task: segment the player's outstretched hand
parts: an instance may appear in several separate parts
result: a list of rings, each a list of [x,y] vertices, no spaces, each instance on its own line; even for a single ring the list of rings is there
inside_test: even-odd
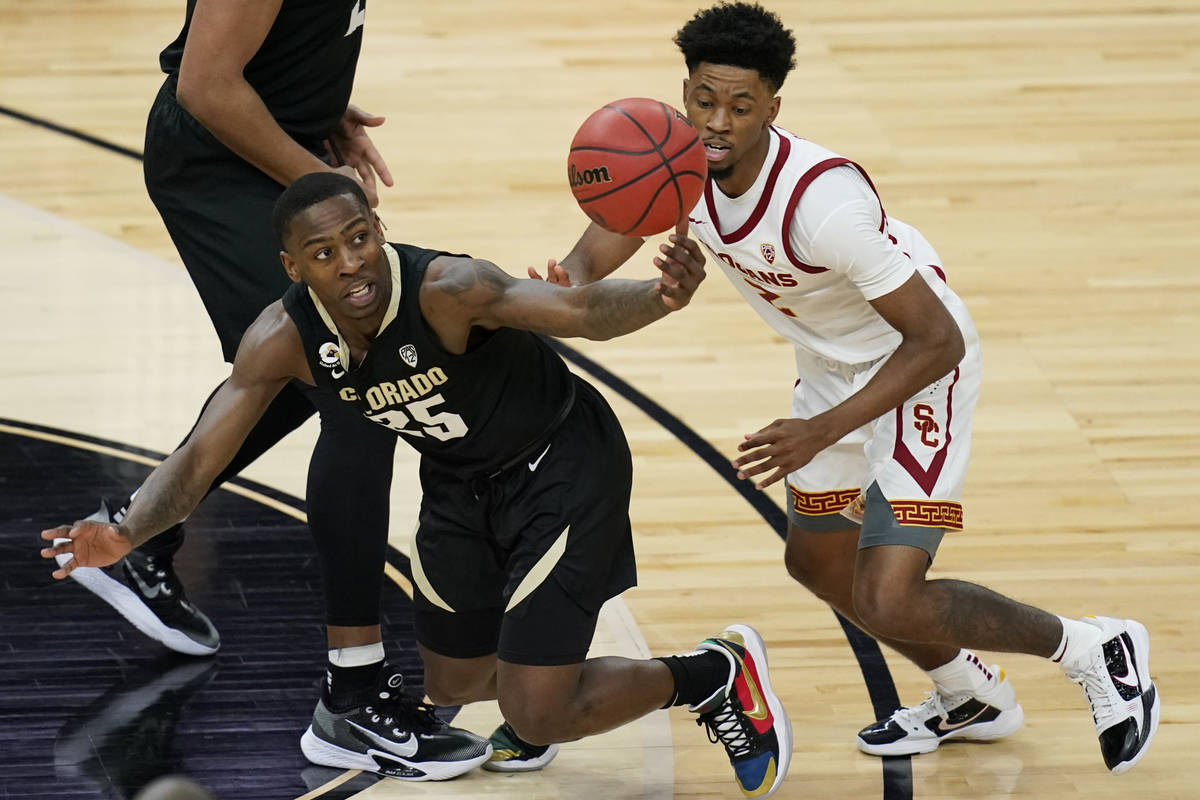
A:
[[[656,287],[661,294],[664,304],[673,311],[681,309],[689,303],[692,296],[705,277],[704,265],[705,259],[697,242],[688,237],[688,221],[685,216],[676,227],[675,232],[669,236],[670,244],[660,244],[661,256],[656,256],[652,262],[661,270],[662,276]]]
[[[571,281],[565,270],[559,265],[556,259],[548,259],[545,278],[539,273],[535,267],[528,267],[527,271],[529,278],[539,280],[544,280],[549,283],[560,286],[567,287],[572,286]]]
[[[737,449],[745,454],[731,462],[739,479],[747,479],[774,470],[770,475],[755,484],[758,489],[764,489],[804,466],[816,455],[831,444],[823,427],[807,419],[778,419],[753,434],[747,435]]]
[[[62,565],[51,574],[56,579],[64,579],[77,567],[100,567],[114,564],[132,550],[131,542],[117,525],[90,520],[83,520],[70,525],[63,525],[41,532],[41,538],[48,541],[67,540],[41,550],[41,557],[49,559],[65,553],[74,557]]]
[[[388,188],[394,185],[392,176],[384,160],[374,145],[366,131],[366,127],[377,127],[384,123],[385,117],[370,114],[353,105],[348,105],[347,109],[327,144],[336,156],[340,157],[341,165],[352,168],[351,176],[357,178],[362,183],[371,206],[376,207],[379,203],[376,175]]]

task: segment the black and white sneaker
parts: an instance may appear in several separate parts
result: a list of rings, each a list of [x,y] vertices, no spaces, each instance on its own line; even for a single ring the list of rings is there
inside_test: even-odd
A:
[[[174,571],[171,554],[148,555],[139,550],[133,550],[122,560],[107,568],[77,567],[69,576],[110,605],[138,630],[174,651],[190,655],[202,656],[214,654],[220,646],[219,633],[206,615],[186,599],[182,584]],[[115,520],[107,500],[102,500],[100,509],[86,519],[111,523]],[[71,554],[61,554],[55,557],[60,566],[71,559]]]
[[[946,697],[937,690],[930,692],[925,701],[916,706],[897,709],[891,716],[866,727],[859,732],[856,743],[861,752],[878,756],[901,756],[932,752],[944,741],[954,739],[981,741],[998,739],[1016,732],[1023,724],[1023,710],[1016,700],[1014,691],[1003,670],[994,664],[990,669],[992,674],[987,686],[974,694]]]
[[[1160,718],[1160,700],[1149,671],[1149,636],[1145,627],[1134,620],[1089,616],[1081,620],[1100,629],[1101,639],[1089,651],[1085,663],[1062,666],[1068,677],[1080,685],[1091,708],[1105,764],[1113,774],[1123,773],[1138,763],[1145,754],[1156,732]]]
[[[384,668],[376,686],[375,699],[365,704],[341,710],[329,709],[324,693],[315,710],[312,723],[301,739],[301,750],[310,762],[326,766],[362,770],[404,780],[417,781],[449,779],[467,772],[484,763],[492,755],[492,747],[488,740],[468,731],[450,726],[435,716],[433,707],[423,703],[403,691],[403,675]]]

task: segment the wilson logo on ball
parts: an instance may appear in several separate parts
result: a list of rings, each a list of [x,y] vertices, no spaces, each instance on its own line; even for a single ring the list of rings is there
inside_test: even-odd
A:
[[[568,176],[570,185],[576,187],[601,183],[611,183],[612,179],[607,166],[602,166],[580,170],[575,164],[569,164],[569,172]]]

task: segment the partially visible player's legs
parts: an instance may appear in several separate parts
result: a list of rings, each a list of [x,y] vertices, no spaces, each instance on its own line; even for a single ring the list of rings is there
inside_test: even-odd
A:
[[[996,666],[986,667],[973,652],[952,644],[914,642],[879,634],[862,620],[853,602],[855,567],[860,529],[835,529],[850,522],[838,514],[824,521],[800,518],[793,514],[784,558],[790,574],[852,623],[916,664],[930,677],[934,687],[925,702],[912,708],[898,709],[893,715],[863,729],[855,741],[861,750],[876,755],[909,755],[934,750],[945,738],[995,739],[1019,729],[1024,716],[1005,673]],[[819,531],[803,530],[803,525],[827,528]],[[927,568],[930,556],[921,551]],[[938,722],[944,718],[948,721],[938,730]]]
[[[302,751],[311,762],[328,766],[363,769],[406,780],[439,780],[454,777],[481,764],[492,752],[487,740],[467,731],[448,726],[433,714],[433,709],[405,690],[402,674],[387,667],[380,626],[380,600],[387,544],[390,492],[396,434],[364,419],[359,411],[332,394],[312,391],[309,396],[321,412],[321,432],[310,463],[307,491],[309,525],[317,547],[325,588],[329,657],[326,678],[310,726],[301,738]]]
[[[898,443],[893,413],[888,415],[892,428],[884,431],[879,421],[853,432],[788,478],[789,532],[785,558],[789,573],[855,625],[916,664],[929,676],[934,688],[924,703],[902,709],[860,731],[856,744],[865,752],[880,755],[913,754],[933,750],[946,738],[993,739],[1019,729],[1024,716],[1011,685],[998,667],[987,668],[975,654],[955,642],[909,641],[874,628],[855,605],[856,565],[863,535],[906,534],[894,531],[895,519],[883,526],[875,513],[865,520],[864,478],[893,456]],[[871,379],[874,365],[840,365],[798,357],[798,364],[805,368],[804,377],[793,388],[793,416],[809,418],[843,401]],[[927,497],[929,504],[915,504],[917,510],[951,512],[961,508],[956,501],[965,469],[969,438],[970,408],[974,396],[960,385],[953,395],[955,457],[961,449],[962,459],[918,450],[918,471],[931,463],[930,477],[943,479],[935,499],[918,486],[914,497]],[[953,384],[949,379],[936,382],[921,395],[922,408],[939,408],[946,417]],[[932,561],[942,534],[941,528],[909,528],[921,534],[909,543],[921,546],[922,574]],[[938,446],[947,441],[945,419],[937,418],[935,431],[916,430],[906,418],[904,432],[915,448],[935,435]]]
[[[805,530],[793,523],[789,523],[785,555],[785,564],[791,576],[852,623],[910,660],[923,670],[931,670],[949,662],[958,654],[958,648],[937,644],[925,645],[878,636],[862,623],[854,606],[852,593],[860,530],[856,528],[816,532]]]
[[[380,602],[387,545],[391,485],[396,436],[392,431],[364,419],[357,409],[329,393],[307,386],[304,393],[320,413],[321,429],[309,463],[306,497],[308,522],[318,554],[324,588],[329,659],[325,698],[336,708],[354,706],[371,693],[385,662],[380,625]]]
[[[926,580],[927,552],[906,544],[882,545],[861,548],[855,574],[854,605],[865,626],[887,637],[911,641],[1035,655],[1054,660],[1071,680],[1081,685],[1092,712],[1106,766],[1116,774],[1128,770],[1142,759],[1157,729],[1160,712],[1159,698],[1148,669],[1149,636],[1138,621],[1089,616],[1081,620],[1061,617],[1011,599],[977,584],[956,580]],[[950,712],[922,719],[918,714],[862,731],[859,744],[875,744],[877,753],[901,743],[917,745],[939,741],[992,716],[993,711],[968,704],[956,709],[926,709]],[[1003,712],[986,723],[1007,731]],[[901,735],[905,721],[913,725]]]
[[[777,789],[787,772],[791,750],[791,723],[770,684],[765,646],[755,629],[738,624],[699,644],[693,653],[643,660],[614,657],[585,658],[599,614],[582,606],[550,577],[525,600],[515,616],[497,609],[493,613],[461,616],[448,612],[425,612],[418,617],[418,635],[453,652],[458,645],[468,652],[488,639],[499,640],[500,655],[457,658],[437,652],[423,642],[427,692],[435,703],[461,703],[496,698],[506,721],[490,738],[495,752],[484,768],[505,772],[541,769],[555,757],[557,744],[608,731],[660,709],[684,704],[706,726],[712,741],[724,744],[740,788],[750,796],[767,797]],[[485,625],[491,619],[490,638]]]

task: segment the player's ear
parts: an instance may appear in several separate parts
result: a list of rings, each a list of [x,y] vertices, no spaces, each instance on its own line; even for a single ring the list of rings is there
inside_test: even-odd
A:
[[[781,97],[777,95],[772,98],[769,108],[767,119],[768,124],[773,124],[780,110],[781,104]]]
[[[372,212],[373,220],[373,226],[378,240],[380,244],[386,243],[386,236],[384,232],[386,228],[377,212]]]
[[[688,77],[683,79],[682,96],[682,100],[685,108],[687,104],[688,93],[689,89],[689,81]]]
[[[290,257],[286,251],[281,250],[279,254],[283,266],[286,273],[293,283],[298,283],[302,281],[297,265],[294,260]]]

